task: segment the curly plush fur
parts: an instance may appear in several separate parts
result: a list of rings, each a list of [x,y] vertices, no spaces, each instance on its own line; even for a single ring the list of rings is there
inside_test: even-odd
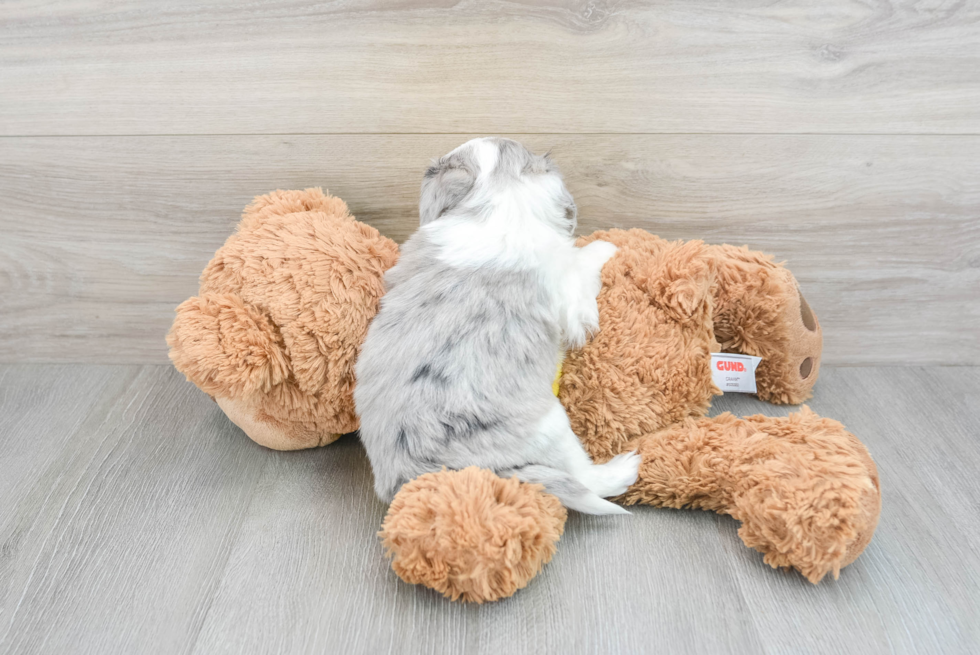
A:
[[[608,240],[620,248],[602,271],[603,289],[599,296],[600,330],[582,349],[567,353],[563,366],[559,398],[566,409],[574,432],[581,438],[593,460],[604,461],[619,453],[628,439],[660,429],[691,416],[701,416],[708,410],[711,398],[719,392],[712,382],[709,353],[719,348],[712,335],[712,268],[704,256],[706,248],[702,242],[668,242],[641,230],[598,232],[581,241]]]
[[[809,398],[819,372],[822,332],[790,272],[767,256],[744,248],[707,245],[700,241],[666,241],[641,229],[600,231],[579,240],[581,246],[597,239],[613,243],[621,249],[602,271],[603,290],[598,297],[601,330],[584,348],[568,353],[563,368],[560,397],[574,429],[593,458],[602,462],[621,452],[623,444],[632,437],[664,428],[691,416],[704,416],[714,395],[722,393],[712,384],[710,352],[739,352],[764,358],[756,372],[759,398],[778,403],[799,403]]]
[[[375,314],[384,291],[382,274],[398,260],[398,245],[351,216],[345,203],[314,188],[303,191],[277,191],[257,198],[245,211],[237,230],[216,253],[201,276],[200,294],[181,304],[168,338],[171,361],[195,384],[214,397],[225,412],[257,442],[276,449],[287,450],[324,445],[359,427],[353,401],[354,365],[369,323]]]
[[[623,503],[698,508],[730,514],[741,522],[740,536],[773,566],[794,567],[814,583],[852,562],[868,544],[877,524],[881,499],[876,468],[863,445],[840,424],[803,410],[786,418],[703,416],[716,393],[709,370],[711,351],[732,350],[765,358],[756,373],[760,398],[792,404],[807,398],[819,372],[821,330],[789,271],[769,257],[743,248],[665,241],[640,230],[610,230],[580,240],[611,240],[620,250],[602,269],[603,289],[598,298],[600,333],[583,348],[567,353],[559,396],[583,445],[598,462],[635,448],[642,455],[639,480],[618,500]],[[319,446],[358,426],[352,399],[354,361],[383,291],[383,273],[398,260],[397,245],[351,217],[342,201],[315,190],[268,193],[247,209],[238,230],[218,252],[202,276],[200,295],[182,304],[168,338],[174,365],[219,402],[223,410],[255,440],[276,449]],[[561,504],[541,487],[471,468],[425,474],[405,484],[394,498],[380,534],[397,574],[407,581],[431,587],[451,598],[479,602],[507,597],[525,585],[553,555],[567,515]]]
[[[839,423],[816,416],[807,407],[787,418],[717,416],[702,418],[718,390],[711,380],[710,353],[724,348],[765,357],[757,381],[760,397],[779,402],[798,402],[808,397],[818,374],[821,333],[790,272],[767,256],[744,249],[690,242],[669,242],[640,230],[610,230],[579,240],[583,244],[600,238],[620,247],[602,271],[603,290],[598,297],[600,332],[582,348],[566,354],[559,395],[573,427],[596,462],[633,450],[642,457],[638,481],[618,500],[623,503],[710,510],[731,515],[742,523],[738,535],[773,567],[794,567],[813,583],[851,563],[870,542],[880,511],[880,492],[876,467],[862,444]],[[436,523],[444,533],[450,520],[458,539],[468,540],[469,525],[431,507],[407,484],[392,503],[385,538],[395,559],[422,546],[415,540]],[[485,583],[501,574],[490,560],[474,568],[445,559],[441,551],[429,550],[434,559],[427,565],[440,571],[443,564],[475,585],[465,600],[486,601],[504,597],[505,591]],[[397,528],[411,514],[415,538]],[[474,487],[469,493],[482,497],[488,490]]]
[[[485,468],[469,467],[462,470],[425,474],[408,483],[393,501],[379,535],[392,560],[392,568],[404,581],[427,586],[454,600],[481,602],[509,596],[526,585],[554,555],[566,518],[566,511],[556,497],[546,493],[541,485],[522,483],[516,478],[501,478]]]
[[[804,406],[800,412],[781,419],[757,415],[741,420],[727,413],[712,418],[688,419],[655,434],[641,437],[625,444],[642,455],[640,479],[621,499],[627,505],[642,503],[664,507],[703,509],[731,515],[742,523],[738,534],[747,545],[763,553],[771,567],[796,567],[810,582],[817,583],[829,572],[836,578],[841,568],[852,562],[870,541],[881,508],[877,470],[862,444],[837,421],[821,418]]]

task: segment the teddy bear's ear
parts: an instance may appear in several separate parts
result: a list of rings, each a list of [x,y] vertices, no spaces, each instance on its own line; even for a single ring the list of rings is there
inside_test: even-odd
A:
[[[288,378],[289,366],[277,329],[263,313],[242,301],[236,294],[203,294],[199,297],[192,297],[177,307],[177,316],[167,337],[170,348],[169,356],[176,368],[198,387],[212,396],[231,398],[245,397],[259,390],[266,391]]]
[[[240,232],[253,229],[271,217],[311,211],[321,212],[338,219],[353,220],[346,203],[341,199],[323,192],[320,188],[308,188],[303,190],[278,190],[256,197],[244,210],[242,220],[238,228]]]

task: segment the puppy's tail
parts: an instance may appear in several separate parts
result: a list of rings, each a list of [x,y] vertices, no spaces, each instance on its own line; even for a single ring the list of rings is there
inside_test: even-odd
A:
[[[565,471],[541,465],[526,465],[497,472],[502,477],[516,477],[524,482],[542,484],[547,492],[556,496],[565,507],[583,513],[598,515],[630,514],[625,508],[605,500],[590,490],[581,482]]]

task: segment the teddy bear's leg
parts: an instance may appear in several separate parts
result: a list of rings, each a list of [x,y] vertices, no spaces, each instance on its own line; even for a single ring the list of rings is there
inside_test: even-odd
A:
[[[794,567],[814,584],[830,572],[836,579],[840,569],[855,560],[870,541],[877,524],[881,501],[877,470],[864,445],[836,421],[821,418],[805,407],[799,412],[783,418],[756,416],[740,419],[726,413],[714,418],[690,419],[665,430],[633,440],[626,447],[636,449],[643,459],[638,480],[619,500],[628,505],[639,503],[675,508],[698,508],[729,514],[743,523],[738,532],[745,544],[765,554],[764,561],[774,567]]]
[[[524,483],[515,478],[504,479],[485,469],[471,467],[461,470],[425,474],[407,483],[395,496],[379,533],[397,575],[408,583],[425,585],[453,600],[482,603],[508,597],[526,585],[552,557],[564,528],[567,513],[556,497],[544,492],[543,486]]]
[[[728,245],[708,246],[706,252],[716,271],[713,320],[715,336],[723,351],[759,356],[763,359],[756,372],[758,395],[761,399],[780,404],[796,404],[808,399],[819,373],[822,345],[822,334],[819,322],[804,298],[796,280],[790,271],[762,253]]]

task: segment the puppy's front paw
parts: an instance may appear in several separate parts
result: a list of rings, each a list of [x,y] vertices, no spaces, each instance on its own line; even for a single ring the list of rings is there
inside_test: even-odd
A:
[[[618,247],[607,241],[595,241],[578,250],[575,270],[569,276],[569,292],[567,301],[565,321],[565,346],[572,349],[583,346],[590,335],[594,335],[599,329],[599,310],[596,300],[602,288],[601,270],[603,266],[617,251]]]
[[[576,349],[584,346],[590,336],[599,331],[599,312],[597,303],[595,299],[596,294],[578,300],[578,305],[572,308],[567,319],[564,337],[565,347],[569,349]]]
[[[595,241],[586,245],[580,252],[582,259],[582,271],[589,297],[597,297],[602,288],[602,271],[604,264],[616,254],[618,247],[607,241]]]
[[[590,243],[582,248],[582,253],[587,259],[597,270],[601,270],[605,263],[615,255],[618,250],[617,246],[610,242],[598,240]]]

